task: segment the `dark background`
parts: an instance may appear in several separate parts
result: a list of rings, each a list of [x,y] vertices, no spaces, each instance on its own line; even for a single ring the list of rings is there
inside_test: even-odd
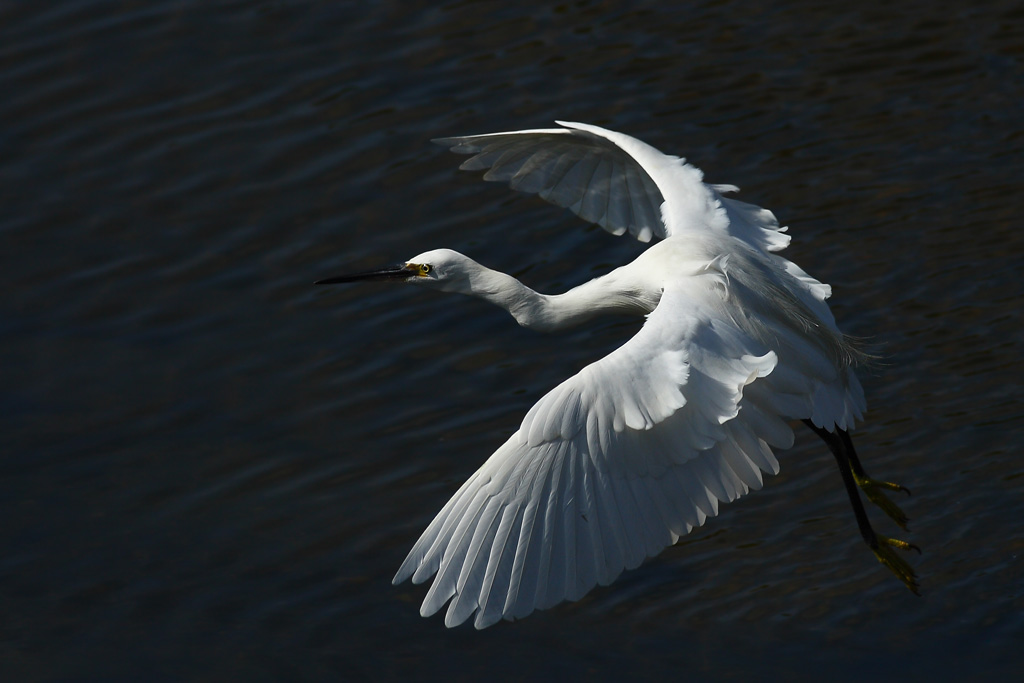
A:
[[[693,2],[0,2],[0,444],[0,667],[5,679],[562,679],[814,679],[1010,677],[1024,666],[1024,468],[1020,461],[1024,161],[1024,14],[1019,3]],[[870,412],[855,437],[870,472],[911,487],[909,535],[872,510],[877,529],[918,543],[923,598],[912,596],[863,546],[830,453],[807,431],[780,458],[783,472],[673,548],[584,599],[480,632],[417,616],[426,587],[389,584],[407,549],[453,491],[508,435],[542,393],[629,338],[639,323],[610,320],[556,336],[533,334],[485,303],[400,287],[313,288],[316,278],[403,260],[429,248],[451,246],[544,292],[561,291],[631,260],[643,246],[587,227],[569,213],[456,170],[459,159],[428,143],[431,137],[549,126],[554,118],[591,122],[630,133],[703,168],[709,181],[743,186],[741,198],[773,209],[795,238],[786,255],[834,288],[833,309],[844,331],[868,338],[882,361],[863,376]]]

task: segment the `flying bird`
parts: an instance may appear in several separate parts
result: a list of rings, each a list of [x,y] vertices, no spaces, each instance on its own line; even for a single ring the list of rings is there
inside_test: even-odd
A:
[[[838,329],[826,302],[832,290],[778,253],[791,241],[771,211],[727,197],[739,188],[703,183],[703,172],[628,135],[581,123],[557,122],[560,127],[438,139],[434,142],[471,157],[460,166],[568,209],[610,232],[654,243],[632,262],[561,294],[546,295],[448,248],[429,251],[393,267],[321,280],[317,284],[380,280],[398,281],[482,298],[507,310],[521,326],[542,331],[560,330],[609,313],[647,317],[632,339],[548,392],[529,411],[516,431],[457,491],[420,536],[393,580],[420,583],[434,577],[420,610],[427,617],[448,604],[444,623],[451,628],[473,617],[477,629],[567,601],[579,599],[595,586],[608,584],[716,515],[720,504],[761,488],[764,474],[779,472],[774,450],[794,444],[793,426],[801,420],[827,444],[837,461],[862,536],[877,558],[917,594],[916,572],[896,550],[919,550],[915,545],[874,532],[858,492],[862,492],[905,530],[907,517],[883,492],[908,489],[867,476],[848,435],[865,410],[865,396],[854,371],[867,355]]]

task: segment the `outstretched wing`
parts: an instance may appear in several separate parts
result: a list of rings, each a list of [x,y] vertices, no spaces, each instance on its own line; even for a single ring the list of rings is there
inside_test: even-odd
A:
[[[794,436],[776,404],[789,405],[803,397],[779,398],[768,381],[778,362],[777,355],[734,323],[739,303],[728,293],[726,276],[711,270],[671,285],[640,331],[629,342],[552,390],[529,411],[518,431],[458,490],[417,541],[395,577],[395,584],[409,578],[418,584],[437,574],[420,610],[424,617],[434,613],[450,600],[445,623],[452,627],[475,615],[477,629],[579,597],[598,584],[605,585],[717,514],[719,501],[730,501],[762,485],[762,472],[776,473],[779,467],[770,447],[790,447]],[[784,379],[797,391],[805,391],[800,373],[787,368]]]
[[[488,170],[483,179],[508,182],[513,189],[538,195],[617,235],[628,232],[643,242],[687,230],[708,229],[723,231],[769,252],[784,248],[789,242],[771,211],[720,196],[722,192],[738,190],[732,186],[713,186],[702,183],[703,173],[679,157],[669,156],[633,137],[587,124],[557,121],[563,128],[529,130],[462,137],[441,138],[433,141],[450,148],[455,152],[474,155],[459,167],[465,170]]]

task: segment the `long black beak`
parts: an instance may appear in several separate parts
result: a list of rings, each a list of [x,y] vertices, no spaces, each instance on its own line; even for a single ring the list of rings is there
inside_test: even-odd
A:
[[[369,281],[406,280],[414,277],[417,273],[415,267],[407,264],[399,264],[399,265],[377,270],[333,277],[319,280],[314,283],[318,285],[344,283],[363,281]]]

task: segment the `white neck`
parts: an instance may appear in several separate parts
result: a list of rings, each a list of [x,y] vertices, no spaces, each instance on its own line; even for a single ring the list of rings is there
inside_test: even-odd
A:
[[[469,268],[467,282],[451,290],[484,299],[507,310],[522,326],[541,331],[551,331],[577,325],[597,315],[613,313],[643,315],[652,311],[658,302],[641,288],[624,286],[621,269],[591,281],[558,295],[547,295],[536,292],[509,275],[489,269],[474,262],[475,268]]]

